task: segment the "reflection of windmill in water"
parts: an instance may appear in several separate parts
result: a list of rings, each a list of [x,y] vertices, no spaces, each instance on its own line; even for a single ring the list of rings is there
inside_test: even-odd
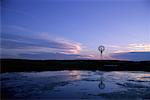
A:
[[[101,61],[103,58],[103,56],[102,55],[105,49],[106,48],[102,45],[101,44],[98,48],[99,52],[100,50],[100,55]]]
[[[104,73],[103,71],[96,71],[97,75],[99,75],[98,82],[98,88],[101,89],[105,89],[106,85],[105,87],[105,83],[104,80],[105,82]]]
[[[104,73],[100,74],[100,83],[98,85],[99,89],[104,89],[105,87],[103,74]]]

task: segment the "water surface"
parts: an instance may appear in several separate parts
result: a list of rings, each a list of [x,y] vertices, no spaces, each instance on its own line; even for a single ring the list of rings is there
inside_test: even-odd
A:
[[[72,70],[74,71],[69,71],[65,70],[67,71],[54,71],[32,72],[20,72],[2,73],[1,75],[2,97],[5,98],[18,99],[16,98],[30,99],[51,98],[55,99],[64,98],[72,98],[85,99],[89,98],[94,99],[92,98],[109,99],[150,99],[150,73],[148,72],[137,71],[133,72],[121,71],[106,72],[102,71],[80,71]]]

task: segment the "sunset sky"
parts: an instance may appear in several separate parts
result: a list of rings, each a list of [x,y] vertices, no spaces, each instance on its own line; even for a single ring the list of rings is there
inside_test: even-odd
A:
[[[150,60],[150,0],[2,0],[1,9],[1,24],[2,28],[1,29],[1,58],[10,58],[33,59],[99,59],[99,53],[97,49],[99,45],[103,45],[107,48],[104,52],[104,59],[144,60]]]

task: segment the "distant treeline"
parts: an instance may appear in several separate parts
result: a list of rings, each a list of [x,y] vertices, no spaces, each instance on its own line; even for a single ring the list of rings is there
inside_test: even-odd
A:
[[[2,59],[0,60],[1,66],[1,72],[10,72],[27,71],[47,71],[64,70],[94,70],[111,71],[150,71],[150,61],[140,61],[136,62],[132,61],[128,61],[110,60],[30,60],[12,59]]]

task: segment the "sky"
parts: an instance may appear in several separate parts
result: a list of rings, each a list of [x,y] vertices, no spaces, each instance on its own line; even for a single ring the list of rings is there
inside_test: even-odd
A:
[[[8,58],[31,59],[59,59],[57,60],[66,59],[100,59],[98,48],[99,45],[105,45],[105,50],[103,54],[103,59],[136,60],[150,60],[150,0],[2,0],[1,3],[1,49],[1,58]]]

